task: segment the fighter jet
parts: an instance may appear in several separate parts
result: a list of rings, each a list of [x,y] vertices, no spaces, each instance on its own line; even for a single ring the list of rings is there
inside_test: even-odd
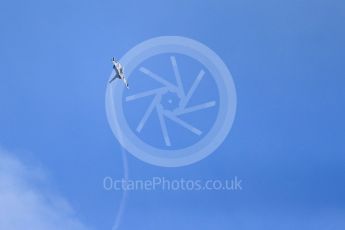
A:
[[[122,65],[117,61],[116,61],[114,57],[112,59],[113,69],[115,70],[115,74],[111,80],[108,82],[111,83],[117,78],[123,81],[125,85],[127,88],[128,89],[129,89],[129,85],[126,78],[125,77],[124,73],[124,69]]]

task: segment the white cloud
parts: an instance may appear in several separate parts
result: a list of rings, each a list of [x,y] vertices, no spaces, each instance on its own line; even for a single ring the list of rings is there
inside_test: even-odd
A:
[[[86,230],[88,229],[78,218],[68,202],[63,198],[39,186],[45,179],[45,173],[38,168],[32,167],[22,162],[8,153],[0,149],[0,229],[9,230],[62,230]]]

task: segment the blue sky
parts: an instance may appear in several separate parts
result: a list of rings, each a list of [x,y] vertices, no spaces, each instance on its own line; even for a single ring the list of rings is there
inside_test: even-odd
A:
[[[122,193],[105,191],[102,186],[104,176],[122,177],[121,147],[112,134],[105,115],[105,88],[111,71],[110,58],[114,56],[120,57],[138,43],[157,36],[174,35],[188,37],[204,43],[221,57],[232,73],[238,97],[236,117],[229,136],[213,155],[195,164],[179,168],[164,168],[150,165],[128,155],[130,177],[140,179],[154,176],[225,179],[237,176],[243,179],[244,189],[239,192],[129,192],[121,229],[232,229],[345,229],[344,167],[345,159],[345,90],[344,68],[345,52],[345,3],[339,0],[291,1],[255,0],[232,1],[77,1],[0,1],[0,109],[0,145],[5,153],[23,164],[42,170],[50,190],[56,191],[73,209],[79,222],[91,229],[111,229]],[[39,191],[44,193],[41,185],[31,184]]]

